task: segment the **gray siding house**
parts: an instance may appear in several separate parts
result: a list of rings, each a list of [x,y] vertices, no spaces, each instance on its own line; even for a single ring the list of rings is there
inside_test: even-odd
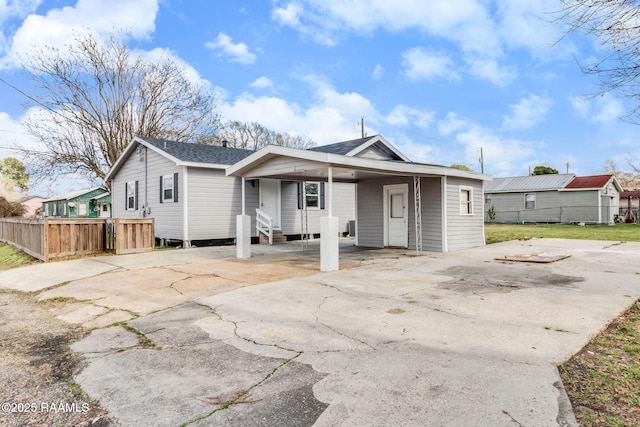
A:
[[[109,172],[106,178],[111,184],[114,217],[125,218],[154,217],[156,238],[169,241],[182,241],[187,248],[193,242],[203,241],[232,240],[236,238],[236,216],[242,212],[241,179],[225,175],[225,169],[250,155],[252,151],[233,148],[136,137],[128,146]],[[286,236],[314,235],[320,233],[320,217],[326,216],[324,184],[313,181],[295,182],[270,178],[250,180],[246,186],[245,209],[253,213],[252,224],[252,237],[257,238],[255,211],[259,209],[272,219],[273,228]],[[347,183],[337,186],[333,194],[335,209],[342,219],[341,230],[346,232],[349,221],[355,219],[355,189],[354,184]]]
[[[257,179],[277,179],[288,181],[324,182],[327,194],[335,193],[340,184],[355,184],[356,209],[355,214],[356,244],[360,246],[377,247],[399,247],[442,252],[484,245],[483,181],[491,180],[489,176],[448,167],[411,162],[394,147],[378,135],[351,141],[303,150],[272,146],[266,147],[231,166],[227,170],[227,174],[249,181]],[[328,218],[337,216],[336,208],[328,206]],[[337,246],[326,251],[337,253]]]
[[[509,223],[570,223],[581,222],[591,224],[613,224],[619,211],[619,194],[622,189],[614,175],[601,175],[578,177],[572,174],[548,174],[548,175],[496,178],[485,186],[485,198],[484,209],[486,221]]]

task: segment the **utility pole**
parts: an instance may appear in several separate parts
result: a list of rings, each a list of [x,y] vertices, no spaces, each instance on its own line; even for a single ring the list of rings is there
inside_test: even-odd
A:
[[[570,163],[568,162],[565,163],[566,169],[566,173],[569,174],[569,169]]]
[[[361,120],[360,124],[361,130],[361,137],[363,138],[365,137],[364,122],[364,117],[362,117]]]
[[[481,168],[481,173],[484,173],[484,164],[483,151],[483,147],[480,147],[480,156],[479,160]]]

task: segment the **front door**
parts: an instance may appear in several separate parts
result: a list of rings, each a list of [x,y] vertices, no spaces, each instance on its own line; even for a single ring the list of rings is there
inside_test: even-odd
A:
[[[384,186],[385,202],[384,206],[385,224],[385,246],[404,247],[408,247],[408,184],[394,185]]]
[[[270,179],[260,179],[260,209],[273,219],[273,228],[280,229],[280,210],[281,188],[280,180]]]

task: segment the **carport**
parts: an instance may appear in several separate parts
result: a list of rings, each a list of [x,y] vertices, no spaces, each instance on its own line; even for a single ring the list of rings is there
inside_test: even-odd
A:
[[[338,218],[333,216],[333,182],[344,182],[356,184],[356,245],[376,247],[396,246],[414,249],[418,255],[424,250],[441,252],[484,245],[483,198],[483,181],[491,180],[490,176],[443,166],[401,161],[391,161],[275,146],[268,146],[226,169],[226,175],[242,177],[242,214],[237,216],[237,258],[251,258],[251,217],[246,213],[245,192],[245,181],[266,178],[293,181],[317,181],[326,183],[326,215],[320,219],[321,242],[320,259],[321,271],[332,271],[339,269],[339,233]]]

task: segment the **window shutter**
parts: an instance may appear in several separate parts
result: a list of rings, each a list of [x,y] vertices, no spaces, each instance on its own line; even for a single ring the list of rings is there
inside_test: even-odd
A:
[[[302,209],[303,207],[303,197],[302,186],[302,182],[298,181],[297,184],[297,209]]]
[[[125,202],[125,210],[128,210],[128,182],[125,182],[125,189],[124,193],[125,197],[124,196]]]
[[[135,210],[138,210],[138,182],[136,179],[135,184]]]
[[[320,190],[320,209],[325,209],[325,183],[323,182],[321,182],[319,192]]]
[[[159,202],[162,203],[163,203],[163,176],[160,176],[159,193],[160,197]]]
[[[173,200],[174,202],[178,202],[178,173],[174,173],[174,181],[173,196]]]

